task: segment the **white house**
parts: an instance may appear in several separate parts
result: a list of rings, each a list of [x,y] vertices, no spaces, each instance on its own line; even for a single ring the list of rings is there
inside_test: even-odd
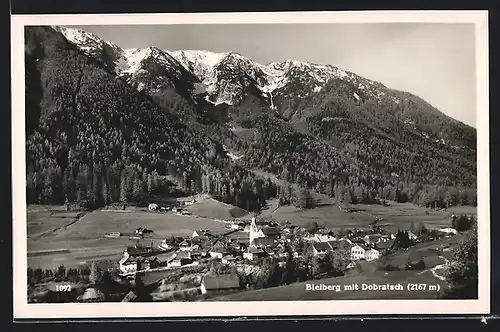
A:
[[[351,258],[352,260],[356,260],[365,259],[365,251],[366,251],[364,247],[360,245],[355,245],[351,247]]]
[[[188,251],[179,251],[171,259],[168,263],[168,267],[179,267],[181,266],[192,262],[192,258],[190,252]]]
[[[408,230],[408,235],[410,240],[416,240],[418,238],[417,235],[416,235],[410,230],[409,232]]]
[[[194,199],[190,199],[192,200],[187,200],[183,203],[186,205],[192,205],[197,201]]]
[[[316,242],[312,243],[311,248],[312,246],[312,252],[314,256],[321,256],[325,255],[329,252],[333,251],[339,247],[339,243],[336,241],[330,241],[326,242]]]
[[[338,240],[340,241],[344,241],[350,244],[353,244],[353,242],[346,236],[343,237]]]
[[[182,241],[179,245],[179,249],[182,251],[187,251],[191,250],[191,243],[190,243],[186,240]]]
[[[312,252],[314,256],[321,256],[326,255],[330,250],[331,252],[331,247],[326,243],[318,242],[316,242],[312,244]]]
[[[439,229],[439,231],[447,234],[451,234],[456,235],[458,233],[456,229],[452,228],[441,228],[443,229]]]
[[[217,247],[212,248],[209,253],[212,258],[217,258],[222,259],[228,253],[226,249],[225,248],[221,246],[217,246]]]
[[[154,211],[158,210],[158,205],[156,203],[153,203],[149,204],[148,208],[150,211]]]
[[[224,264],[228,264],[233,262],[237,259],[235,258],[237,257],[231,256],[227,255],[229,256],[224,256],[221,261]]]
[[[325,242],[336,241],[336,238],[333,236],[326,234],[315,234],[315,236],[314,237],[317,242]]]
[[[126,273],[135,273],[138,269],[138,265],[137,260],[136,260],[131,257],[125,254],[119,262],[119,267],[121,272]]]
[[[211,236],[211,234],[209,230],[201,229],[203,230],[195,230],[192,235],[192,238],[204,236]]]
[[[244,223],[243,223],[236,222],[231,224],[231,229],[242,230],[244,229],[245,225]]]
[[[160,249],[165,250],[169,250],[173,248],[173,246],[171,242],[172,241],[170,241],[166,239],[164,239],[159,246]]]
[[[249,247],[243,254],[243,257],[244,259],[253,260],[257,258],[266,256],[266,253],[260,248],[253,247]]]
[[[380,255],[380,252],[376,249],[372,248],[368,250],[365,250],[365,260],[369,261],[377,259],[379,259]]]

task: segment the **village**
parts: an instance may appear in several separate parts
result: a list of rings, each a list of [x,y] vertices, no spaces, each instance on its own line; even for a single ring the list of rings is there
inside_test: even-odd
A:
[[[290,255],[297,260],[307,255],[320,259],[339,250],[347,251],[349,263],[347,269],[354,269],[357,262],[378,260],[385,254],[399,250],[408,250],[409,247],[422,241],[422,234],[416,234],[411,229],[396,233],[392,233],[374,224],[367,228],[347,229],[335,232],[326,228],[319,227],[313,223],[307,227],[299,227],[288,222],[274,222],[254,215],[250,220],[234,220],[226,221],[226,232],[216,233],[206,229],[194,230],[190,237],[170,237],[163,239],[160,245],[156,247],[138,244],[127,247],[118,263],[121,277],[132,280],[138,276],[156,275],[158,273],[207,266],[215,263],[227,266],[226,272],[233,268],[243,270],[262,265],[263,260],[269,257],[276,259],[280,267],[284,267]],[[199,278],[199,294],[240,291],[242,287],[239,277],[233,273],[224,273],[218,274],[202,274]],[[426,242],[442,238],[448,238],[458,234],[456,229],[449,227],[427,232]],[[186,214],[182,207],[166,208],[150,203],[149,208],[150,212],[171,212],[181,216]],[[153,232],[142,227],[137,229],[134,236],[138,238],[147,238],[147,232]],[[407,245],[397,245],[401,234],[406,237]]]

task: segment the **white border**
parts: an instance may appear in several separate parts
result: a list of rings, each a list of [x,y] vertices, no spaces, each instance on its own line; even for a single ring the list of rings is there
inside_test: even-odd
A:
[[[489,170],[489,101],[488,66],[488,11],[364,11],[360,12],[304,12],[282,13],[220,13],[198,14],[160,14],[138,15],[133,14],[111,15],[12,15],[11,20],[12,97],[13,217],[13,269],[14,291],[14,319],[73,318],[164,317],[231,316],[344,315],[391,314],[395,315],[416,314],[488,314],[490,310],[490,253]],[[118,304],[114,303],[82,304],[28,304],[26,293],[27,278],[26,207],[24,90],[24,25],[119,25],[208,24],[319,23],[411,23],[473,23],[476,27],[477,95],[477,155],[478,168],[479,296],[479,300],[417,300],[303,301],[299,303],[291,301],[247,302],[139,303]]]

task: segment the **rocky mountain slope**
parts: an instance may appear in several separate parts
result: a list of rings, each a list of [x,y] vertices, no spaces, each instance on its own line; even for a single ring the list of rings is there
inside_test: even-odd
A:
[[[40,43],[49,38],[64,38],[57,46],[73,50],[61,62],[92,61],[94,67],[106,72],[106,79],[99,83],[104,92],[108,85],[123,84],[127,94],[137,95],[184,125],[187,132],[195,132],[222,145],[216,149],[228,164],[249,169],[258,168],[333,195],[335,186],[353,195],[356,187],[361,200],[369,201],[377,197],[428,202],[443,202],[447,186],[456,188],[460,193],[476,187],[476,130],[445,115],[417,96],[387,88],[382,84],[330,65],[321,65],[291,60],[263,65],[234,52],[218,53],[191,50],[169,51],[152,46],[144,49],[122,49],[116,45],[84,31],[60,27],[46,28]],[[62,112],[59,121],[66,116],[67,105],[47,101],[45,87],[36,83],[27,92],[27,114],[37,114],[40,107],[51,114],[56,109]],[[51,96],[68,98],[68,106],[79,100],[78,84],[70,80],[59,82],[57,88],[49,88]],[[39,70],[41,63],[26,60],[28,83],[47,70]],[[87,106],[94,114],[106,113],[109,108],[95,102]],[[130,130],[132,136],[138,127],[147,131],[142,118],[136,118]],[[233,183],[218,189],[227,196],[234,196]],[[37,117],[29,116],[30,128],[41,127]],[[186,168],[201,163],[199,158],[185,160]],[[66,75],[67,67],[58,63],[62,69],[53,68],[54,64],[45,66]],[[156,145],[171,138],[162,136],[154,139]],[[148,115],[153,118],[168,116],[160,112]],[[193,145],[190,153],[199,154],[198,145]],[[144,144],[150,144],[151,136],[144,139]],[[208,162],[219,167],[226,167],[216,162]],[[117,103],[117,113],[123,111]],[[149,152],[141,157],[147,160]],[[27,59],[34,58],[31,51]]]

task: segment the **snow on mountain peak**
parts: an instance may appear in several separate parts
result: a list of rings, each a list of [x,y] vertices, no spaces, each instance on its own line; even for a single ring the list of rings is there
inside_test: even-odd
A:
[[[119,75],[134,76],[146,70],[144,59],[154,59],[155,63],[174,71],[176,77],[180,77],[182,72],[188,71],[198,78],[200,82],[194,82],[193,95],[205,95],[205,98],[215,104],[225,103],[232,104],[244,94],[247,88],[252,84],[261,91],[263,96],[272,102],[273,96],[284,91],[291,81],[300,80],[302,88],[298,95],[313,93],[318,93],[326,83],[332,79],[340,79],[355,85],[360,91],[373,97],[379,99],[385,95],[384,86],[379,83],[363,78],[332,65],[324,65],[290,59],[280,62],[275,62],[265,65],[260,64],[236,52],[215,52],[203,50],[185,50],[167,51],[154,46],[143,48],[123,49],[92,34],[79,29],[57,26],[53,26],[54,29],[64,35],[67,40],[77,45],[78,48],[90,55],[97,57],[104,55],[108,56],[114,64],[115,71]]]
[[[117,52],[121,51],[120,47],[113,43],[102,39],[95,35],[80,29],[64,27],[65,26],[52,26],[53,29],[61,33],[66,39],[72,43],[76,44],[81,50],[85,52],[90,53],[97,51],[102,50],[105,44],[106,45]]]

